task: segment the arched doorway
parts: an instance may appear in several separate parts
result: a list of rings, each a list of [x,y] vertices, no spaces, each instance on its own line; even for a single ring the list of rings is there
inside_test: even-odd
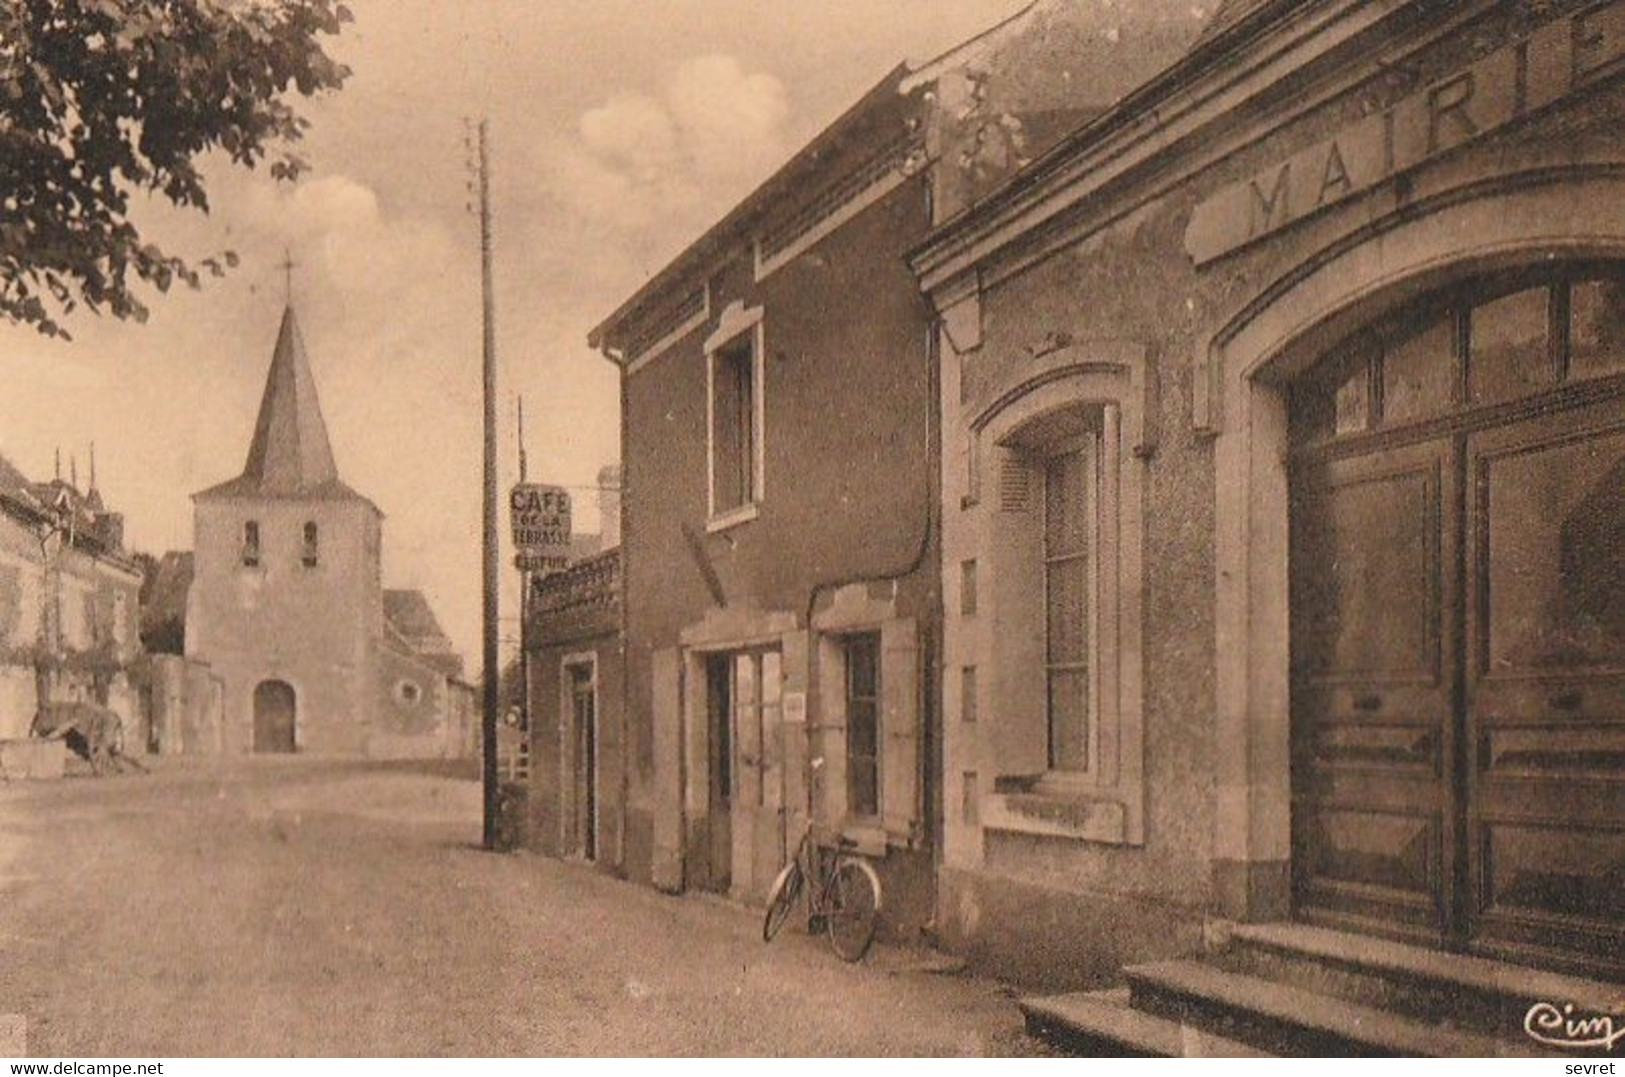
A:
[[[1507,274],[1427,297],[1336,345],[1289,388],[1292,897],[1299,917],[1483,952],[1548,955],[1563,963],[1611,968],[1625,950],[1625,267],[1577,266],[1558,272]]]
[[[259,684],[254,691],[254,750],[258,753],[290,753],[296,751],[296,695],[291,685],[279,680],[268,680]]]

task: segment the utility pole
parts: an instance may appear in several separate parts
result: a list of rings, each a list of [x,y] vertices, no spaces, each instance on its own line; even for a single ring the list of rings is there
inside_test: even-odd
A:
[[[478,126],[478,181],[483,313],[484,454],[483,463],[483,696],[482,733],[483,841],[486,850],[497,848],[499,689],[500,671],[498,645],[499,590],[497,517],[498,509],[496,405],[497,398],[488,141],[488,122],[482,118]]]
[[[521,567],[520,621],[518,666],[521,696],[519,703],[523,736],[528,744],[530,737],[530,700],[531,690],[528,659],[529,653],[528,644],[530,633],[530,610],[532,575],[528,568]],[[525,438],[524,413],[524,402],[522,393],[517,399],[517,429],[519,480],[522,484],[528,480],[528,468]]]

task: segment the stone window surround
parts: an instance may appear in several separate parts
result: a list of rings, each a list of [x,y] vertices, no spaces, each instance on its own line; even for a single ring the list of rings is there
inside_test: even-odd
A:
[[[706,364],[706,403],[707,531],[712,533],[728,529],[756,518],[765,495],[766,478],[765,459],[766,431],[765,341],[763,327],[764,310],[760,307],[746,308],[741,300],[735,300],[727,305],[720,316],[716,330],[706,338],[704,345]],[[719,514],[716,507],[715,438],[715,374],[717,354],[747,332],[751,334],[753,411],[754,417],[751,446],[753,475],[751,496],[742,504]]]
[[[1089,361],[1087,343],[1057,351],[1041,368],[965,424],[974,474],[996,454],[1008,453],[1007,439],[1037,418],[1067,410],[1094,409],[1100,416],[1103,450],[1101,518],[1117,525],[1104,527],[1097,571],[1100,617],[1094,654],[1101,690],[1092,739],[1098,764],[1090,773],[1007,776],[1020,781],[997,784],[981,794],[981,824],[984,829],[1021,832],[1123,845],[1144,843],[1142,635],[1141,623],[1143,461],[1134,450],[1142,441],[1144,392],[1138,375],[1145,361]],[[983,602],[996,602],[999,568],[990,521],[1000,506],[968,498],[966,509],[983,514],[979,555],[987,581]],[[982,724],[979,756],[984,756],[1000,725],[991,714]],[[978,654],[977,664],[996,671],[1008,661]],[[986,758],[977,770],[994,774]],[[1109,350],[1122,353],[1120,341]]]
[[[814,612],[811,625],[817,656],[819,718],[814,728],[825,759],[821,821],[840,826],[844,835],[857,841],[859,850],[879,856],[888,846],[909,847],[917,843],[919,781],[906,781],[907,772],[919,773],[918,730],[920,707],[917,670],[912,664],[918,645],[916,621],[898,616],[894,583],[889,598],[875,599],[864,582],[837,589],[828,605]],[[845,638],[863,632],[879,636],[878,792],[879,816],[871,819],[855,819],[831,812],[831,805],[845,810],[849,802],[846,787]],[[912,740],[899,736],[896,709],[911,702],[912,716],[900,716],[915,728]],[[901,797],[916,803],[899,803]]]

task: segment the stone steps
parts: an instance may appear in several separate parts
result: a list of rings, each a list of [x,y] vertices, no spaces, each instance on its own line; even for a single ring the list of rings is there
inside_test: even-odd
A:
[[[1496,1037],[1417,1020],[1392,1011],[1305,991],[1293,985],[1227,971],[1198,961],[1176,961],[1126,968],[1135,1006],[1149,1012],[1202,1024],[1279,1052],[1321,1056],[1494,1057],[1505,1053]]]
[[[1625,987],[1508,963],[1300,924],[1265,924],[1233,926],[1227,948],[1214,959],[1224,968],[1289,983],[1311,991],[1402,1011],[1414,1017],[1454,1023],[1465,1028],[1498,1036],[1519,1031],[1530,1007],[1536,1003],[1573,1004],[1577,1010],[1603,1014],[1616,1009],[1625,998]]]
[[[1337,1056],[1520,1057],[1559,1053],[1532,1041],[1523,1031],[1523,1019],[1532,1003],[1573,1004],[1577,1012],[1609,1013],[1625,998],[1625,987],[1304,925],[1273,924],[1231,927],[1225,942],[1200,959],[1157,962],[1123,969],[1124,987],[1105,992],[1086,992],[1022,1001],[1029,1031],[1067,1049],[1089,1054],[1175,1057],[1285,1055]]]
[[[1029,1033],[1081,1055],[1123,1057],[1267,1057],[1267,1053],[1197,1027],[1133,1009],[1127,988],[1108,991],[1082,992],[1020,1001]]]

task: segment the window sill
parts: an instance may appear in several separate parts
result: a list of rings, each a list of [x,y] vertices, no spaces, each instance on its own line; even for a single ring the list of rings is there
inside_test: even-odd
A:
[[[755,519],[759,516],[759,503],[752,502],[710,517],[706,525],[707,533],[717,533],[740,525]]]
[[[995,793],[983,799],[983,828],[989,830],[1064,838],[1113,845],[1130,845],[1125,806],[1118,800],[1087,794],[1035,788],[1027,791]]]

